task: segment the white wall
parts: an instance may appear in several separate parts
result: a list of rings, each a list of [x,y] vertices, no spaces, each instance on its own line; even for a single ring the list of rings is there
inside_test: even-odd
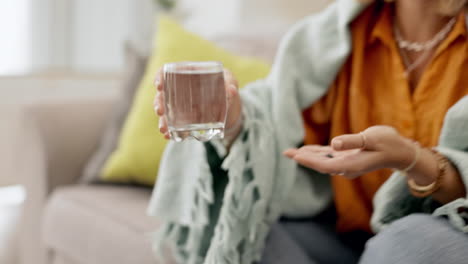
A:
[[[124,64],[123,51],[124,43],[129,39],[141,38],[146,40],[133,40],[138,49],[143,50],[140,45],[151,43],[151,30],[146,30],[143,37],[140,29],[143,18],[138,15],[143,14],[145,18],[145,23],[151,26],[153,22],[152,0],[20,0],[31,2],[31,24],[32,38],[31,45],[33,65],[33,69],[40,71],[58,70],[100,73],[113,73],[122,71]]]
[[[127,39],[143,54],[150,52],[153,31],[153,18],[155,13],[154,0],[66,0],[73,1],[72,37],[73,41],[71,65],[77,71],[96,71],[101,72],[122,70],[123,66],[122,46]],[[192,30],[205,35],[216,34],[220,32],[241,31],[271,30],[275,33],[283,32],[292,24],[303,17],[322,9],[333,0],[178,0],[178,16],[184,18]]]
[[[73,44],[71,50],[71,64],[73,69],[79,71],[110,72],[120,71],[123,66],[123,61],[122,50],[123,44],[129,35],[130,27],[130,17],[129,6],[132,0],[75,0],[73,6],[72,15],[73,19],[71,25]]]
[[[0,75],[5,75],[23,73],[30,69],[31,59],[30,48],[28,44],[30,41],[30,13],[29,0],[18,0],[12,1],[4,0],[0,0]]]
[[[68,36],[70,21],[68,14],[69,12],[69,5],[71,0],[28,0],[31,8],[31,21],[30,25],[31,35],[31,42],[29,43],[31,52],[31,66],[32,70],[37,71],[53,68],[63,68],[69,66],[68,53],[69,41]]]
[[[201,32],[207,36],[225,32],[243,32],[247,34],[262,32],[267,34],[271,33],[275,34],[286,31],[293,23],[304,17],[320,10],[334,0],[180,0],[183,6],[179,7],[179,11],[185,18],[187,23],[191,29],[197,32]]]
[[[153,0],[30,0],[33,4],[33,57],[36,69],[55,68],[84,72],[106,73],[122,71],[124,67],[123,46],[128,39],[143,54],[147,53],[150,49],[153,31],[153,19],[155,11]],[[269,30],[276,31],[285,31],[287,27],[299,19],[320,9],[333,0],[179,0],[178,14],[185,19],[194,31],[207,35],[221,32],[240,31],[252,32]]]
[[[321,10],[327,5],[333,1],[331,0],[257,0],[253,1],[243,0],[240,8],[239,17],[239,26],[244,29],[249,30],[254,30],[257,28],[271,27],[272,28],[281,28],[285,29],[293,24],[302,18],[312,14]]]

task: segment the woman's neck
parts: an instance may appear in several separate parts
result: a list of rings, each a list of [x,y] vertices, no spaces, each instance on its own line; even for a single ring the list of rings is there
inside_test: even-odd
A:
[[[396,13],[395,11],[396,26],[398,26],[403,38],[410,41],[419,42],[424,42],[433,38],[448,22],[450,18],[439,14],[434,6],[434,0],[397,0],[395,4]]]

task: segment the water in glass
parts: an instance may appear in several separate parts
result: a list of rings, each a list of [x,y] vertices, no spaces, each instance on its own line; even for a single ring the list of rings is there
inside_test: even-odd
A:
[[[169,131],[173,140],[180,141],[191,137],[201,141],[207,141],[214,138],[223,138],[227,107],[226,94],[224,84],[223,67],[221,63],[217,62],[182,62],[180,63],[172,63],[164,65],[164,88],[166,115]]]

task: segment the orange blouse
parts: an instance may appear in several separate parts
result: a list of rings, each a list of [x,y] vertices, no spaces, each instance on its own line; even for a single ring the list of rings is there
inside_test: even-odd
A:
[[[418,141],[424,146],[433,146],[437,144],[444,117],[448,109],[464,96],[468,94],[468,50],[467,33],[464,11],[459,17],[453,29],[437,50],[434,57],[427,67],[418,84],[412,91],[404,74],[404,66],[394,39],[392,27],[392,8],[390,3],[380,7],[373,5],[366,10],[352,23],[352,53],[338,75],[328,94],[303,113],[306,132],[305,144],[328,144],[331,138],[342,134],[357,133],[375,125],[389,125],[394,127],[403,135]],[[373,209],[372,200],[375,193],[391,174],[391,170],[382,170],[367,174],[352,180],[339,176],[332,177],[335,204],[338,216],[337,229],[341,232],[360,230],[370,231],[369,221]]]

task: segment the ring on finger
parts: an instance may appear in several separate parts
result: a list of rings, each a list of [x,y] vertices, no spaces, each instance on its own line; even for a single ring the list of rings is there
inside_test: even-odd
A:
[[[364,150],[367,146],[367,138],[364,132],[360,132],[359,134],[361,135],[362,140],[362,144],[361,149],[363,149]]]

